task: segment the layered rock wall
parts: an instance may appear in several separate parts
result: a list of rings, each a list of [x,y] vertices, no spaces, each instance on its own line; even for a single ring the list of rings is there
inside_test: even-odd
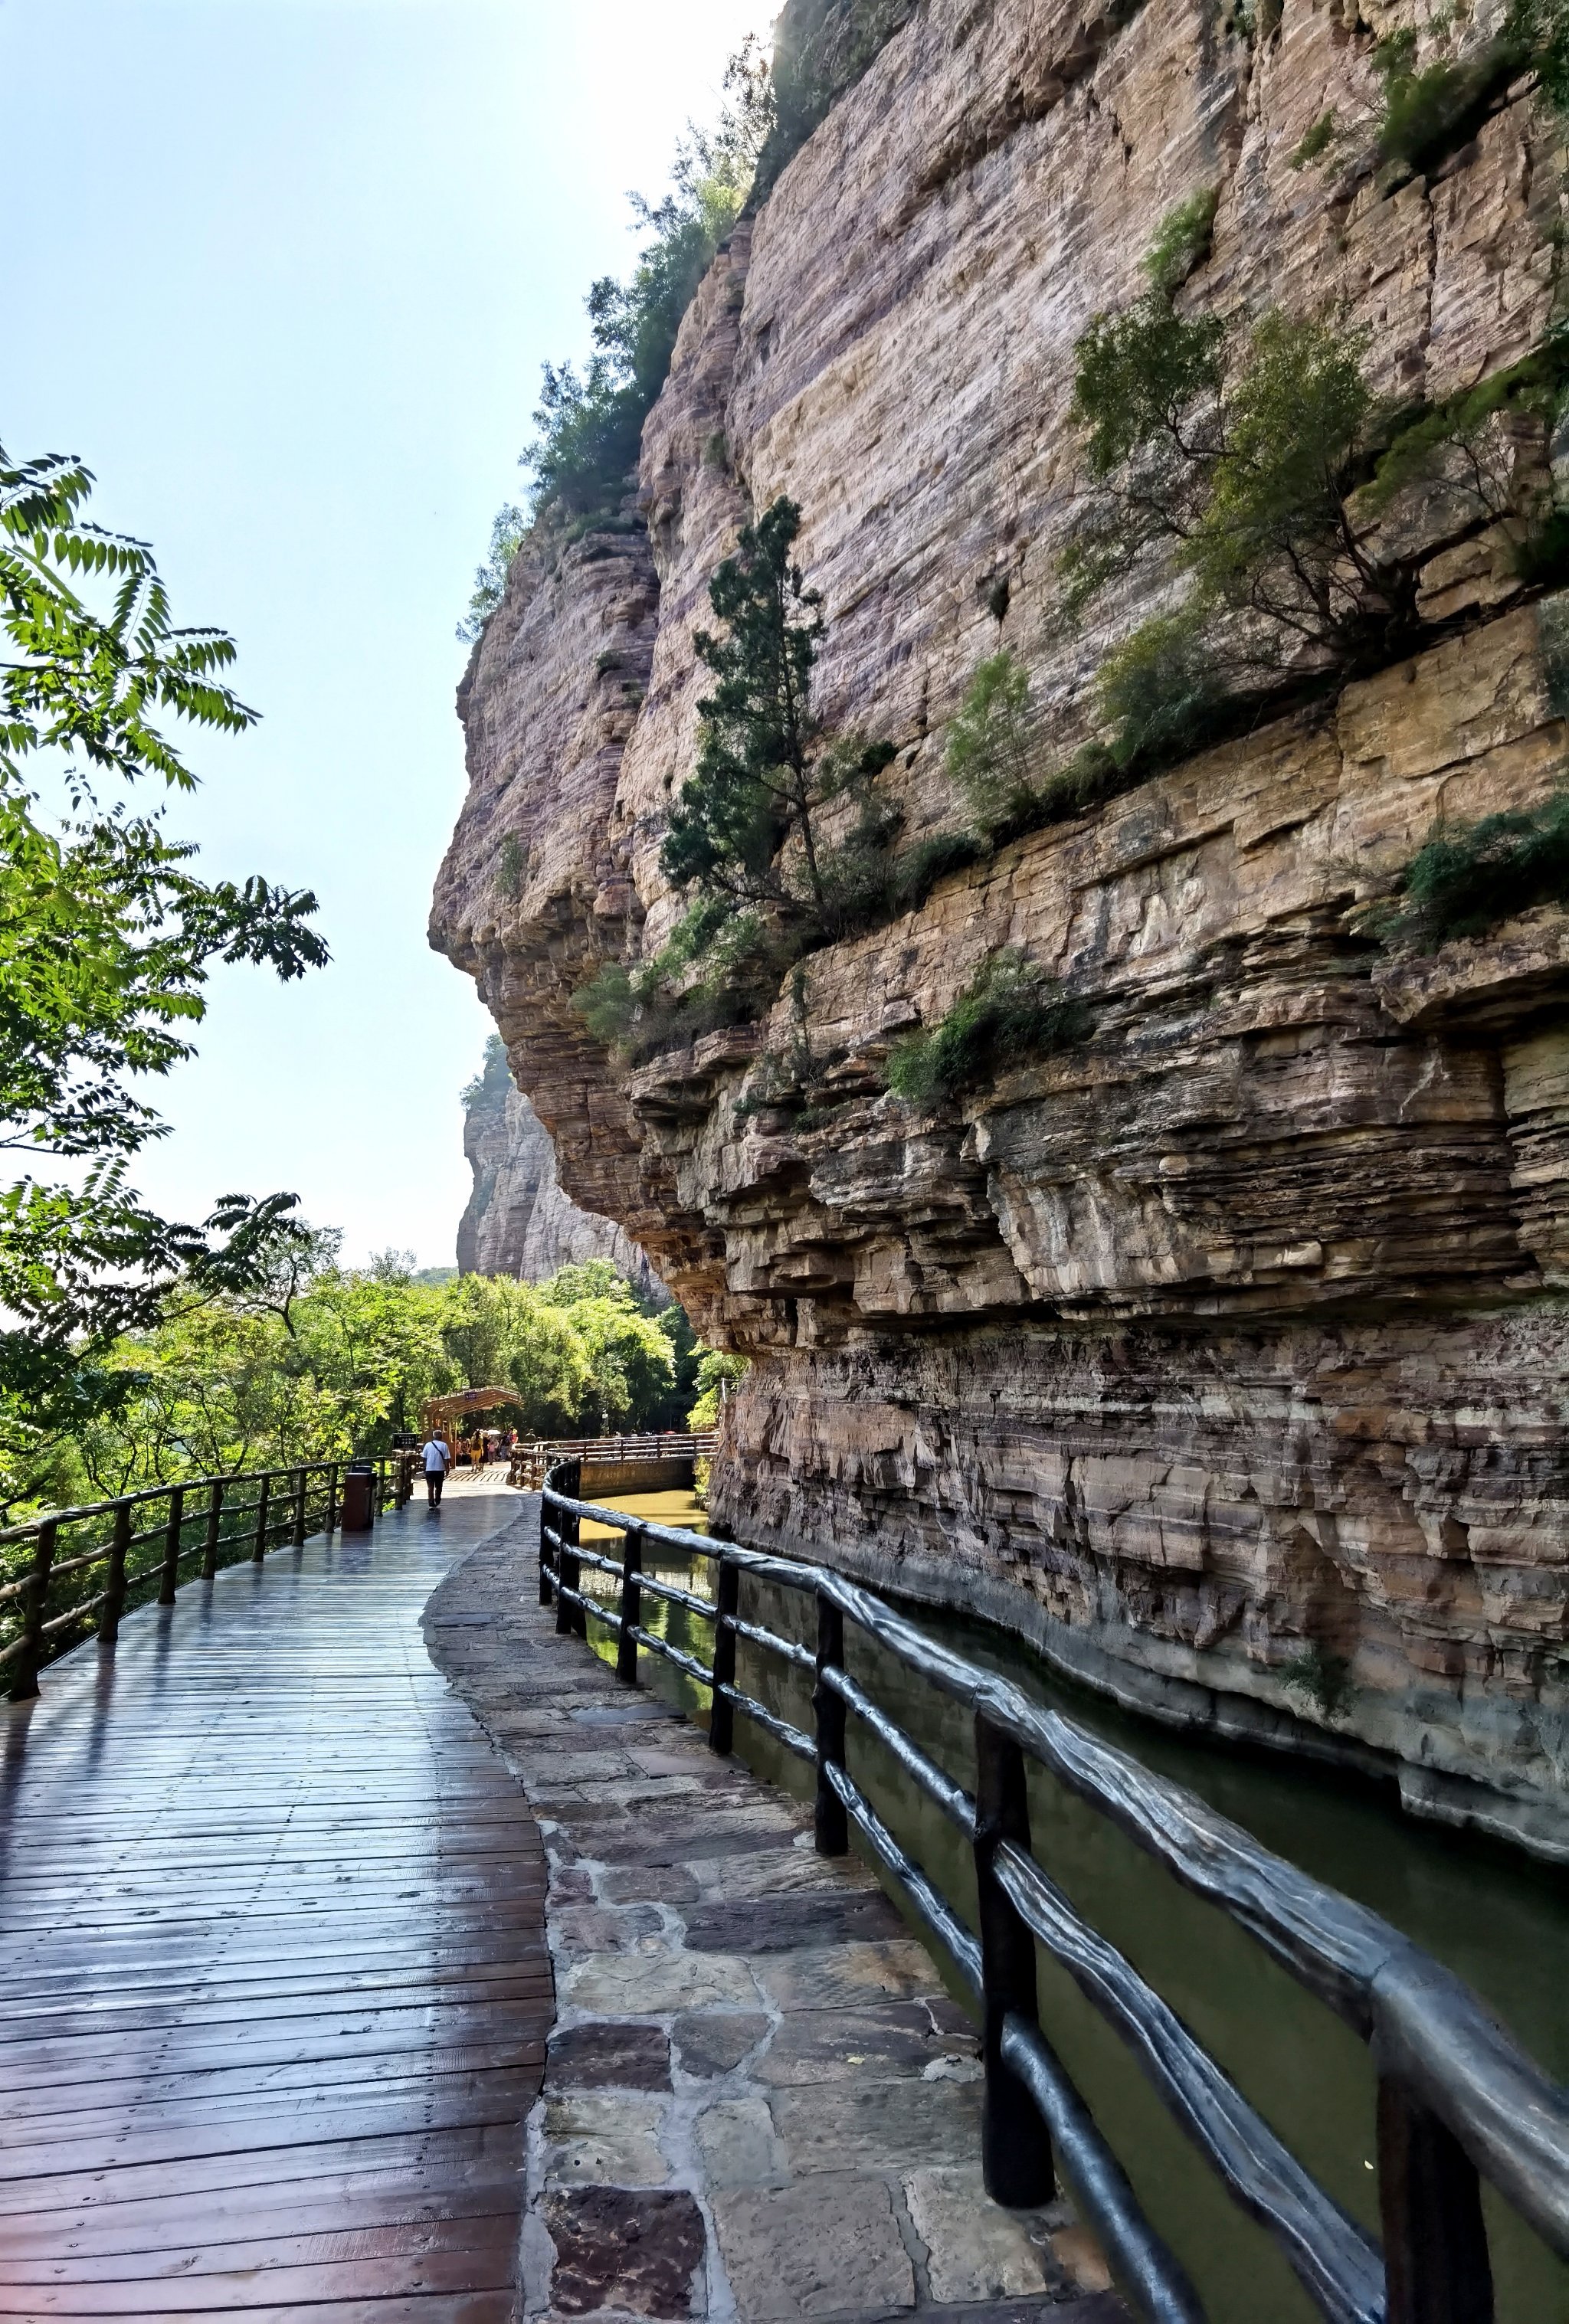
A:
[[[1077,632],[1061,623],[1056,561],[1075,516],[1074,342],[1094,312],[1128,298],[1162,211],[1202,185],[1219,190],[1213,256],[1184,297],[1224,315],[1330,306],[1364,333],[1377,385],[1438,398],[1527,354],[1554,313],[1560,195],[1555,134],[1522,87],[1430,183],[1374,172],[1372,36],[1411,20],[1287,1],[1277,30],[1249,42],[1189,0],[1121,9],[925,0],[730,243],[696,300],[643,447],[645,526],[520,565],[465,684],[473,789],[438,887],[432,937],[478,980],[577,1196],[633,1232],[707,1332],[756,1359],[715,1486],[719,1512],[744,1537],[789,1545],[1025,1628],[1066,1665],[1167,1713],[1389,1759],[1415,1803],[1569,1854],[1565,1269],[1569,1263],[1569,931],[1554,912],[1404,965],[1360,932],[1354,909],[1407,861],[1435,821],[1541,799],[1564,779],[1563,626],[1555,602],[1525,604],[1490,537],[1434,538],[1423,602],[1447,626],[1414,659],[1158,779],[1095,816],[1023,839],[942,885],[919,912],[808,963],[807,1027],[822,1087],[811,1126],[755,1106],[758,1057],[791,1041],[789,1010],[629,1072],[591,1039],[569,997],[599,963],[647,952],[675,918],[658,861],[671,796],[692,768],[706,583],[749,510],[788,490],[805,512],[801,559],[827,600],[818,710],[898,745],[895,784],[911,831],[956,819],[941,737],[974,664],[1003,641],[1031,670],[1044,765],[1085,732],[1087,681],[1110,643],[1151,605],[1133,593]],[[1061,976],[1091,1013],[1088,1041],[950,1108],[921,1113],[882,1091],[891,1039],[941,1015],[984,958],[1016,945]],[[1292,152],[1327,110],[1346,127],[1326,169],[1292,168]],[[505,829],[527,847],[521,892],[503,899],[493,867]],[[1352,1692],[1315,1704],[1299,1674],[1346,1663]]]
[[[474,1176],[473,1193],[457,1231],[457,1254],[459,1271],[542,1282],[566,1265],[606,1259],[640,1289],[651,1293],[658,1286],[647,1258],[614,1222],[585,1212],[563,1192],[550,1134],[503,1067],[498,1074],[489,1071],[466,1104],[464,1148]]]

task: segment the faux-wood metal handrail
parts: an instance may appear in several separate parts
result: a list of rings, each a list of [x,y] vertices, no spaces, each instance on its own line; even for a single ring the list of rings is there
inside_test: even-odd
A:
[[[21,1631],[0,1650],[0,1668],[8,1671],[10,1701],[25,1702],[37,1693],[39,1671],[97,1614],[99,1643],[114,1644],[127,1591],[157,1582],[162,1604],[173,1604],[182,1566],[199,1558],[202,1579],[214,1578],[220,1549],[260,1561],[274,1546],[302,1544],[313,1499],[328,1532],[337,1529],[340,1510],[339,1479],[345,1465],[341,1461],[302,1463],[171,1481],[90,1505],[51,1512],[0,1533],[0,1546],[32,1541],[34,1554],[27,1572],[0,1587],[0,1607],[23,1600]],[[412,1453],[374,1456],[375,1507],[402,1506],[411,1496]],[[50,1613],[50,1597],[63,1580],[103,1567],[104,1586]],[[60,1554],[61,1535],[75,1525],[112,1517],[113,1533],[87,1549]],[[161,1501],[167,1505],[162,1521],[139,1532],[131,1530],[132,1512]],[[132,1551],[156,1543],[163,1545],[160,1560],[132,1572],[127,1563]],[[255,1500],[231,1499],[232,1489],[248,1484],[258,1488]]]
[[[844,1818],[854,1823],[988,2010],[988,2107],[1014,2107],[1021,2087],[1046,2121],[1140,2312],[1155,2324],[1198,2324],[1204,2311],[1178,2264],[1152,2232],[1033,2019],[1033,1971],[1026,2011],[986,1994],[985,1953],[882,1824],[843,1767],[842,1720],[855,1714],[974,1846],[983,1905],[1053,1951],[1130,2045],[1162,2099],[1234,2198],[1269,2230],[1321,2314],[1339,2324],[1491,2324],[1494,2303],[1477,2178],[1488,2179],[1553,2249],[1569,2258],[1569,2093],[1547,2079],[1464,1983],[1379,1916],[1277,1857],[1186,1790],[926,1635],[872,1592],[826,1568],[750,1550],[582,1500],[579,1462],[552,1470],[540,1521],[540,1598],[581,1635],[590,1616],[622,1635],[618,1670],[636,1680],[627,1635],[712,1689],[725,1715],[710,1723],[713,1747],[728,1750],[736,1710],[818,1767],[818,1847],[840,1853]],[[847,1621],[975,1716],[982,1766],[1011,1753],[1041,1764],[1191,1889],[1222,1910],[1371,2044],[1380,2077],[1380,2170],[1384,2253],[1319,2188],[1131,1964],[1078,1916],[1020,1841],[942,1769],[844,1673],[835,1625]],[[709,1668],[579,1588],[583,1564],[617,1574],[636,1568],[638,1590],[714,1621],[717,1646]],[[815,1672],[817,1736],[809,1738],[736,1688],[728,1635]],[[734,1589],[742,1575],[812,1596],[820,1610],[818,1655],[739,1616]],[[643,1571],[651,1547],[718,1566],[721,1585],[713,1603]],[[584,1519],[622,1534],[638,1551],[619,1563],[579,1545]]]

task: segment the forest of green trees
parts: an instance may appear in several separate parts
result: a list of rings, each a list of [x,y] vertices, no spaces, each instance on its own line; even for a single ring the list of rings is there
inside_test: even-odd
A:
[[[654,1309],[605,1261],[566,1268],[544,1284],[417,1270],[404,1255],[388,1252],[360,1270],[338,1265],[336,1235],[313,1235],[245,1291],[208,1296],[196,1284],[175,1286],[152,1326],[124,1334],[97,1358],[91,1404],[73,1425],[40,1426],[14,1413],[0,1455],[5,1462],[0,1489],[12,1518],[42,1505],[68,1506],[178,1479],[385,1451],[397,1433],[419,1429],[425,1398],[467,1386],[513,1387],[517,1402],[495,1416],[525,1434],[549,1435],[683,1427],[699,1393],[703,1355],[678,1305]]]

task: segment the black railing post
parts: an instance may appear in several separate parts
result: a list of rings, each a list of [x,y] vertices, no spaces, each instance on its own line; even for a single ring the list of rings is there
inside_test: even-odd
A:
[[[586,1626],[577,1609],[569,1602],[564,1591],[581,1589],[580,1562],[576,1554],[580,1539],[580,1524],[577,1514],[558,1510],[558,1574],[560,1586],[557,1594],[557,1634],[586,1636]],[[558,1472],[558,1490],[574,1500],[580,1497],[582,1483],[580,1461],[564,1462]]]
[[[97,1637],[101,1645],[112,1646],[116,1643],[126,1595],[126,1568],[132,1526],[132,1510],[129,1501],[122,1501],[115,1508],[113,1533],[108,1554],[104,1602],[100,1616]]]
[[[1386,2281],[1386,2324],[1494,2324],[1493,2285],[1478,2173],[1444,2123],[1387,2074],[1379,2082],[1378,2151]]]
[[[56,1550],[57,1526],[51,1519],[40,1524],[24,1603],[22,1653],[18,1656],[9,1692],[10,1702],[16,1702],[31,1700],[39,1693],[38,1674],[43,1657],[43,1627],[46,1619],[50,1582]]]
[[[256,1519],[252,1554],[253,1563],[260,1563],[265,1559],[270,1517],[271,1472],[263,1475],[259,1480],[259,1497],[256,1510]]]
[[[825,1671],[844,1666],[844,1624],[841,1610],[819,1591],[816,1684],[813,1698],[816,1723],[817,1782],[814,1824],[817,1852],[834,1858],[849,1853],[848,1819],[845,1805],[833,1787],[827,1771],[832,1766],[845,1766],[846,1711],[843,1698],[825,1683]]]
[[[643,1545],[641,1530],[630,1526],[624,1535],[620,1600],[621,1628],[617,1648],[617,1677],[624,1683],[635,1686],[638,1682],[638,1643],[632,1633],[641,1621],[641,1591],[640,1585],[642,1564]]]
[[[216,1479],[210,1487],[201,1573],[202,1580],[212,1581],[217,1576],[224,1493],[224,1482]]]
[[[291,1537],[291,1546],[300,1550],[305,1545],[307,1526],[306,1504],[307,1489],[307,1470],[302,1466],[296,1473],[294,1490],[294,1513]]]
[[[161,1607],[172,1607],[176,1601],[178,1573],[183,1521],[184,1488],[176,1485],[170,1491],[169,1511],[158,1602]]]
[[[337,1508],[339,1464],[335,1462],[329,1466],[324,1530],[329,1535],[336,1530],[337,1524]]]
[[[1038,2021],[1035,1940],[995,1877],[994,1855],[1005,1840],[1029,1852],[1029,1825],[1025,1760],[1021,1748],[982,1714],[977,1714],[974,1729],[977,1764],[975,1868],[979,1910],[983,1993],[983,2162],[985,2188],[993,2200],[1012,2209],[1037,2207],[1053,2200],[1057,2187],[1050,2138],[1032,2099],[1003,2059],[1002,2036],[1005,2020],[1015,2013],[1033,2026]]]
[[[548,1505],[542,1499],[540,1513],[540,1584],[539,1601],[541,1608],[549,1608],[553,1602],[554,1590],[549,1562],[551,1536],[546,1528],[557,1521]]]
[[[708,1739],[712,1752],[729,1757],[734,1748],[734,1705],[721,1690],[734,1683],[736,1665],[736,1637],[732,1624],[738,1615],[740,1571],[737,1563],[720,1553],[716,1592],[716,1612],[713,1667],[714,1683]]]

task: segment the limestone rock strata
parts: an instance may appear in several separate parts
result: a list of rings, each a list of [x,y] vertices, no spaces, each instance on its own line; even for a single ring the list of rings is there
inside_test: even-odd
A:
[[[1559,176],[1550,133],[1521,89],[1428,184],[1372,171],[1371,37],[1335,10],[1288,0],[1278,32],[1251,48],[1184,0],[1125,10],[926,0],[798,156],[703,286],[643,443],[647,539],[614,533],[517,570],[465,685],[472,790],[438,888],[432,938],[477,977],[578,1200],[623,1223],[709,1333],[758,1359],[715,1480],[716,1511],[743,1537],[804,1547],[1028,1628],[1067,1665],[1172,1714],[1394,1758],[1413,1801],[1569,1856],[1564,1292],[1569,1285],[1569,928],[1548,912],[1419,963],[1391,961],[1357,919],[1434,824],[1545,798],[1564,771],[1558,609],[1524,604],[1488,538],[1427,510],[1426,601],[1454,626],[1411,660],[1152,781],[1094,817],[1033,835],[944,884],[918,913],[808,964],[813,1113],[735,1111],[762,1053],[789,1047],[788,1010],[629,1073],[592,1043],[569,999],[595,964],[651,949],[675,916],[657,864],[670,796],[691,768],[699,679],[689,644],[709,576],[749,508],[788,490],[806,512],[802,559],[828,600],[821,713],[892,741],[909,831],[956,816],[941,770],[942,731],[977,660],[1003,640],[1033,672],[1044,767],[1084,732],[1086,682],[1112,639],[1151,609],[1136,593],[1073,635],[1057,621],[1055,563],[1073,517],[1072,343],[1093,312],[1128,297],[1162,210],[1204,183],[1219,188],[1214,254],[1184,297],[1230,314],[1333,302],[1362,328],[1380,386],[1440,397],[1526,353],[1552,312]],[[1086,1041],[954,1107],[921,1114],[881,1091],[891,1040],[940,1016],[989,953],[1007,944],[1047,964],[1090,1011]],[[1292,151],[1325,110],[1349,126],[1324,168],[1292,170]],[[497,894],[494,853],[508,827],[528,844],[521,893]],[[1344,1658],[1351,1692],[1315,1702],[1300,1674]]]
[[[464,1148],[474,1176],[474,1191],[458,1228],[457,1253],[460,1271],[540,1282],[568,1264],[607,1259],[641,1289],[651,1292],[658,1287],[648,1259],[614,1222],[583,1212],[561,1189],[554,1143],[529,1101],[507,1077],[486,1077],[486,1084],[467,1107]]]

